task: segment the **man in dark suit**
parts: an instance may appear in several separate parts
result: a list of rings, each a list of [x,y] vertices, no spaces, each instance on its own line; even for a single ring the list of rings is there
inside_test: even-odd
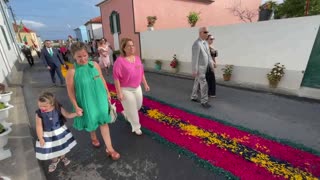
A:
[[[58,76],[60,80],[61,85],[64,86],[65,86],[65,80],[61,72],[61,65],[63,65],[66,67],[65,63],[62,57],[62,56],[57,49],[53,48],[50,40],[45,40],[43,49],[41,50],[41,54],[40,58],[44,63],[47,69],[49,70],[53,84],[56,85],[55,73],[57,73]]]
[[[31,50],[24,45],[23,45],[21,50],[27,59],[28,62],[30,66],[33,66],[34,65],[34,61]]]

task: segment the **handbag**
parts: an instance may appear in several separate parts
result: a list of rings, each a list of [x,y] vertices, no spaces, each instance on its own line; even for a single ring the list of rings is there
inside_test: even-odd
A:
[[[111,122],[109,123],[114,123],[116,121],[117,117],[117,115],[115,103],[111,104],[111,102],[109,102],[109,114],[111,117]]]

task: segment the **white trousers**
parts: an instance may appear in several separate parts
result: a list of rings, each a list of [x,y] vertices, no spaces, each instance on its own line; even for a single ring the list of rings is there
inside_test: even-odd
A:
[[[140,86],[136,88],[121,88],[121,90],[123,94],[124,100],[121,101],[121,103],[124,109],[124,115],[130,123],[132,128],[132,132],[133,132],[140,129],[141,128],[141,124],[140,124],[138,112],[140,109],[142,105],[142,101],[143,99],[141,87]]]

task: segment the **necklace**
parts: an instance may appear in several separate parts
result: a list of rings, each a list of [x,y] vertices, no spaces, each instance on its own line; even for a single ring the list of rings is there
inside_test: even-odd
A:
[[[128,62],[133,63],[135,62],[135,57],[134,56],[129,58],[129,56],[125,58]]]

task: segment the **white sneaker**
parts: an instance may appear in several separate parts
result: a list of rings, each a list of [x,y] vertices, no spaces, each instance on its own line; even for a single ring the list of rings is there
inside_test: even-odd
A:
[[[142,136],[142,132],[139,128],[138,130],[134,131],[136,135],[140,136],[141,134]]]

